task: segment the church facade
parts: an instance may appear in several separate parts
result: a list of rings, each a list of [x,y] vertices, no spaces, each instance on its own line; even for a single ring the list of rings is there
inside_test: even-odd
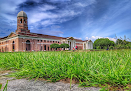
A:
[[[30,30],[28,30],[28,19],[27,15],[24,11],[20,11],[17,16],[17,30],[15,32],[11,32],[11,34],[3,38],[0,38],[0,52],[8,52],[17,51],[15,52],[22,51],[50,51],[54,50],[50,48],[50,45],[54,43],[60,44],[65,43],[69,44],[70,47],[68,48],[71,49],[72,51],[73,47],[77,47],[77,48],[82,50],[87,49],[93,49],[93,44],[92,42],[87,40],[83,41],[78,39],[74,39],[73,37],[66,37],[68,38],[54,36],[41,34],[33,33],[30,32]],[[69,49],[67,48],[66,48],[67,51]],[[57,49],[60,50],[62,49]]]

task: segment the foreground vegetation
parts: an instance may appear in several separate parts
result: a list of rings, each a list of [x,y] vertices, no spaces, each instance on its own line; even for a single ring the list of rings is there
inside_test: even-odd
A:
[[[131,49],[131,42],[125,40],[119,39],[116,40],[116,44],[115,42],[110,40],[107,38],[100,38],[99,40],[99,38],[95,40],[93,44],[93,48],[96,49]]]
[[[81,52],[33,52],[5,53],[0,53],[0,68],[4,69],[5,70],[16,70],[18,71],[14,74],[16,77],[37,78],[44,78],[53,81],[53,82],[58,81],[61,79],[67,79],[65,78],[75,79],[79,81],[81,86],[99,86],[103,85],[108,84],[108,86],[124,87],[129,88],[128,85],[131,84],[131,51],[129,48],[128,50],[122,49],[124,50],[96,51],[91,51],[85,52],[87,51]]]

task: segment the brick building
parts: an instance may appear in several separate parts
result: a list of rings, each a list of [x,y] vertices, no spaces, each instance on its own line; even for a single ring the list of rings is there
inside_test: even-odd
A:
[[[58,44],[65,43],[69,44],[71,50],[72,49],[74,49],[72,48],[78,46],[78,49],[91,49],[93,48],[93,44],[92,42],[87,40],[86,41],[78,40],[80,39],[75,39],[72,37],[66,37],[68,38],[53,36],[48,35],[33,33],[31,33],[29,29],[28,31],[28,18],[25,12],[24,11],[20,11],[17,16],[17,30],[15,32],[11,32],[11,34],[3,38],[0,38],[0,52],[4,52],[21,51],[51,51],[52,49],[50,47],[51,44],[56,43]]]

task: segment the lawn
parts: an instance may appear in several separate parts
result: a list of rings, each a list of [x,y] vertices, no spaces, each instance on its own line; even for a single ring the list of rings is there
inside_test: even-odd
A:
[[[0,68],[4,70],[17,70],[17,72],[13,74],[13,75],[17,77],[32,78],[42,78],[50,80],[54,82],[58,81],[62,79],[68,79],[66,78],[78,80],[80,85],[83,86],[106,86],[124,88],[130,88],[128,87],[131,83],[131,50],[129,49],[121,49],[123,50],[98,51],[70,52],[26,52],[0,53]]]

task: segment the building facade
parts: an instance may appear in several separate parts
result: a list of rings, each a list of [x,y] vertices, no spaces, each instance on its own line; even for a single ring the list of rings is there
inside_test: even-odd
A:
[[[60,44],[65,43],[69,44],[70,48],[69,49],[71,49],[72,51],[73,47],[76,47],[76,45],[78,49],[83,49],[81,50],[88,49],[93,49],[93,44],[92,42],[87,40],[86,41],[78,40],[80,39],[75,39],[72,37],[66,37],[68,38],[54,36],[41,34],[33,33],[30,32],[30,30],[28,30],[28,18],[25,12],[24,11],[20,11],[17,16],[17,30],[14,32],[13,32],[9,35],[3,38],[0,38],[0,52],[4,52],[21,51],[49,51],[54,50],[50,48],[50,45],[54,43]],[[66,48],[67,51],[68,49],[69,48]],[[60,50],[62,49],[57,49]]]

